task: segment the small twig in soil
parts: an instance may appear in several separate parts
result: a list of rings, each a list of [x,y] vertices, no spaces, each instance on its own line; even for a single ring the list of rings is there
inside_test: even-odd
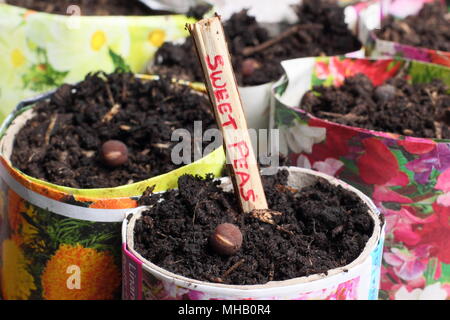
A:
[[[435,134],[437,139],[442,139],[442,123],[440,122],[434,121],[435,130]]]
[[[296,33],[301,30],[321,29],[324,27],[319,24],[298,24],[289,28],[275,37],[270,39],[267,41],[260,44],[256,46],[251,47],[247,47],[243,49],[242,54],[245,56],[249,56],[266,49],[278,43],[288,37]]]
[[[403,131],[402,131],[404,135],[406,135],[410,136],[414,134],[413,130],[409,129],[403,129]]]
[[[342,114],[330,112],[319,111],[320,114],[326,116],[337,118],[349,121],[366,121],[367,119],[367,117],[363,116],[359,116],[355,114],[350,113],[346,114]]]
[[[286,185],[276,184],[275,187],[278,191],[282,192],[286,192],[288,191],[292,193],[296,193],[300,190],[297,189]]]
[[[131,127],[127,125],[120,125],[119,127],[121,130],[128,131],[132,128]]]
[[[167,238],[167,235],[164,234],[158,231],[155,231],[156,233],[157,234],[163,237],[163,238]]]
[[[223,277],[222,275],[221,279],[225,278],[234,271],[245,262],[245,259],[241,259],[224,272]]]
[[[313,229],[314,234],[318,234],[317,233],[315,226],[315,220],[312,220],[313,228]]]
[[[52,132],[56,123],[57,118],[57,114],[53,114],[50,120],[49,125],[46,132],[44,139],[45,146],[46,145],[50,144],[49,143]]]
[[[164,149],[168,149],[170,146],[170,144],[156,143],[151,145],[152,146],[158,148]]]
[[[95,151],[91,150],[82,150],[81,152],[85,157],[90,158],[94,156],[95,155]]]
[[[127,92],[128,92],[127,87],[127,82],[124,78],[123,81],[122,91],[121,95],[122,101],[125,101],[126,100]]]
[[[274,277],[274,265],[275,264],[271,263],[270,268],[268,279],[268,281],[272,281]]]
[[[276,228],[277,230],[290,234],[292,236],[293,236],[296,234],[292,231],[288,230],[281,226],[277,225]]]
[[[340,225],[336,227],[331,231],[331,234],[333,238],[337,236],[338,234],[342,232],[344,227],[343,225]]]
[[[166,102],[172,99],[176,98],[176,96],[170,96],[166,97],[159,102],[161,103]]]
[[[311,245],[314,241],[314,237],[308,244],[307,246],[307,250],[309,250]]]
[[[219,277],[211,277],[210,280],[212,282],[219,283],[223,283],[223,280]]]
[[[272,216],[277,215],[282,215],[282,213],[277,211],[262,209],[255,209],[250,212],[252,216],[253,217],[263,222],[274,225],[275,223],[272,218]]]
[[[105,86],[106,84],[106,89],[110,103],[112,106],[110,110],[103,116],[102,121],[103,122],[109,122],[120,110],[120,104],[119,104],[115,102],[110,88],[108,83],[106,81]]]
[[[118,113],[120,109],[120,105],[118,104],[114,104],[110,110],[103,116],[102,121],[103,122],[108,122]]]

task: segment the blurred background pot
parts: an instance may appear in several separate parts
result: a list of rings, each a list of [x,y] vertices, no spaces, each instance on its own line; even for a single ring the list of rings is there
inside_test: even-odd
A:
[[[325,172],[349,183],[371,197],[377,207],[385,214],[387,223],[380,297],[393,299],[412,298],[408,293],[414,289],[416,293],[428,295],[433,299],[444,299],[449,296],[446,290],[450,284],[450,264],[448,245],[450,238],[450,224],[447,218],[450,213],[449,195],[450,159],[450,140],[418,138],[348,126],[318,118],[304,111],[299,106],[304,93],[316,85],[341,85],[345,79],[358,73],[364,73],[377,85],[401,72],[411,81],[422,83],[440,79],[450,86],[450,69],[436,65],[399,59],[368,60],[339,57],[298,59],[284,62],[286,77],[274,86],[276,104],[273,112],[275,126],[280,129],[282,152],[288,154],[292,164]]]
[[[436,50],[424,47],[409,45],[398,42],[384,40],[377,36],[375,30],[380,28],[382,24],[382,20],[388,16],[392,16],[396,19],[403,20],[408,16],[413,15],[417,15],[426,3],[430,3],[434,1],[444,3],[446,1],[438,0],[378,0],[368,5],[364,6],[365,8],[360,12],[361,18],[359,25],[359,33],[366,46],[368,52],[371,57],[402,57],[406,59],[410,59],[433,63],[445,66],[450,67],[450,51]]]

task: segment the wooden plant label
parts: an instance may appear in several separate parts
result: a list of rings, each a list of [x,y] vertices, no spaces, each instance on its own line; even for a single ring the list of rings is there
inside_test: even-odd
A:
[[[268,207],[256,159],[252,146],[233,69],[222,25],[219,16],[201,20],[193,24],[187,24],[187,28],[192,35],[203,70],[210,99],[214,109],[215,117],[219,127],[222,132],[227,160],[231,168],[231,176],[236,194],[238,194],[243,212],[249,212],[255,209],[267,209]]]

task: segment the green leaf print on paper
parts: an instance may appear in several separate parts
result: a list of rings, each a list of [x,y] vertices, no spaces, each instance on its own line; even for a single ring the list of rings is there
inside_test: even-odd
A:
[[[424,276],[426,283],[426,285],[429,285],[437,282],[435,279],[436,272],[438,267],[438,261],[436,258],[433,258],[429,259],[426,270],[424,272]]]
[[[409,73],[414,83],[423,83],[430,82],[435,79],[440,79],[450,86],[450,70],[446,67],[433,64],[426,64],[415,61],[411,61],[411,65],[410,68]],[[450,94],[450,88],[449,91]]]
[[[22,226],[20,232],[23,238],[22,246],[27,257],[31,261],[30,266],[32,274],[38,278],[42,273],[48,259],[57,251],[61,244],[74,245],[79,244],[86,248],[90,248],[102,251],[106,251],[110,252],[114,255],[115,263],[119,266],[121,261],[120,250],[116,249],[120,247],[120,223],[108,223],[87,221],[70,218],[59,215],[25,202],[25,210],[20,212],[21,217],[27,222],[26,229]],[[39,290],[38,297],[42,294]]]
[[[450,264],[441,263],[441,275],[439,279],[439,282],[444,283],[450,283]]]
[[[123,72],[131,72],[131,69],[128,64],[126,64],[125,60],[118,54],[116,54],[110,47],[109,49],[109,54],[113,63],[114,67],[115,70]]]
[[[276,112],[275,119],[277,125],[281,125],[292,126],[292,125],[295,119],[301,123],[306,123],[304,124],[308,123],[302,119],[297,111],[291,109],[284,106],[280,106],[274,111]]]
[[[35,50],[36,56],[38,62],[32,65],[26,73],[22,75],[23,88],[32,90],[37,92],[50,90],[63,84],[64,83],[64,79],[68,73],[68,71],[59,71],[55,69],[49,64],[46,51],[38,46]]]

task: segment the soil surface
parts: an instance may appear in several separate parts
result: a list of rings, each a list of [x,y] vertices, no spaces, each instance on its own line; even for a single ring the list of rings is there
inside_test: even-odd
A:
[[[408,45],[450,52],[450,20],[447,7],[438,1],[434,3],[426,4],[417,15],[409,16],[404,19],[400,20],[390,16],[385,19],[382,23],[382,28],[375,32],[376,36],[381,39],[400,43]]]
[[[195,121],[202,120],[202,129],[216,128],[215,122],[207,96],[193,91],[189,87],[173,83],[165,78],[159,81],[139,80],[129,73],[115,73],[108,75],[101,73],[87,75],[85,80],[75,85],[63,85],[47,100],[41,101],[35,106],[36,114],[17,134],[11,159],[13,165],[28,175],[63,186],[79,188],[97,188],[114,187],[140,181],[172,170],[180,166],[172,163],[171,156],[172,147],[179,142],[171,142],[171,136],[174,129],[184,128],[193,133]],[[119,167],[111,168],[104,165],[100,157],[101,144],[109,140],[120,140],[128,146],[128,161]],[[204,141],[203,148],[210,143]]]
[[[94,15],[98,16],[115,15],[149,15],[162,13],[162,11],[154,11],[135,0],[132,1],[128,0],[54,0],[50,1],[46,0],[6,0],[5,3],[38,11],[50,13],[66,15],[67,13],[67,8],[71,5],[78,5],[81,9],[81,15]]]
[[[405,79],[396,77],[390,79],[382,86],[374,87],[370,79],[361,73],[353,77],[347,78],[342,86],[338,87],[330,86],[331,87],[317,86],[307,92],[301,101],[301,108],[320,118],[351,126],[424,138],[450,139],[450,101],[449,88],[440,79],[435,79],[431,83],[419,84],[410,84]]]
[[[239,85],[246,86],[257,85],[276,80],[284,73],[280,63],[284,60],[308,56],[335,55],[356,51],[361,48],[361,43],[352,35],[344,21],[344,13],[343,9],[331,1],[304,0],[302,5],[293,7],[298,17],[298,22],[292,25],[280,24],[281,31],[278,36],[271,37],[266,29],[244,10],[234,14],[223,24],[237,80]],[[184,79],[203,82],[204,78],[192,40],[188,38],[184,44],[165,43],[156,53],[153,65],[149,67],[149,72],[159,74],[170,72],[183,76]],[[269,40],[270,45],[266,46]]]
[[[141,205],[154,205],[151,209],[144,211],[142,216],[136,223],[134,230],[135,248],[142,256],[159,266],[172,272],[194,279],[223,283],[244,285],[263,284],[272,280],[283,280],[320,273],[326,273],[331,269],[347,265],[359,256],[373,232],[374,226],[373,220],[368,214],[368,207],[353,194],[339,187],[331,186],[327,181],[321,181],[300,191],[286,186],[288,172],[284,170],[275,175],[262,177],[269,208],[283,213],[273,217],[276,225],[265,223],[247,214],[239,213],[237,201],[233,193],[224,192],[211,178],[204,179],[186,175],[179,178],[179,190],[172,190],[164,193],[164,201],[158,202],[162,195],[145,194],[141,200]],[[226,257],[215,253],[209,245],[208,238],[218,225],[225,222],[237,225],[243,234],[242,248],[234,255]]]

